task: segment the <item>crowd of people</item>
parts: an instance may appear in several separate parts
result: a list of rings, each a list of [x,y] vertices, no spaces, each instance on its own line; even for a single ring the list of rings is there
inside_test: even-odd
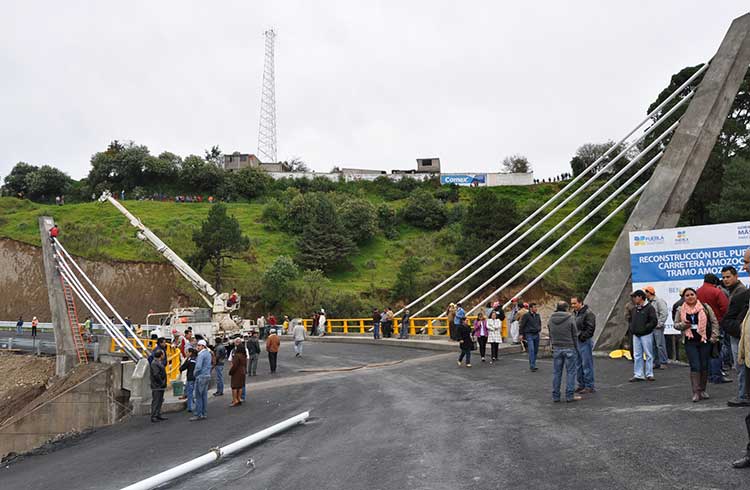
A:
[[[224,396],[224,366],[229,365],[228,374],[232,398],[230,406],[235,407],[240,406],[247,398],[246,378],[257,376],[258,363],[263,347],[267,354],[270,374],[276,374],[278,365],[278,354],[281,347],[281,327],[269,326],[262,343],[259,328],[253,328],[247,333],[234,335],[230,338],[216,337],[212,343],[198,334],[194,335],[190,327],[183,332],[173,328],[171,346],[180,352],[179,370],[184,380],[184,393],[180,398],[186,401],[188,412],[192,413],[189,421],[199,421],[207,418],[207,407],[209,387],[213,379],[216,388],[212,396],[217,397]],[[167,338],[157,336],[155,346],[148,359],[150,370],[150,380],[152,393],[151,422],[159,422],[165,420],[161,412],[165,391],[167,387]],[[296,357],[301,357],[303,352],[303,344],[307,337],[305,327],[300,323],[295,323],[291,331]]]

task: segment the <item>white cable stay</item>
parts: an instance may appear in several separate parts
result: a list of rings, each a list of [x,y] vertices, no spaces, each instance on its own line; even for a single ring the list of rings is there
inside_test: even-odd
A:
[[[706,63],[652,111],[623,138],[609,148],[606,152],[574,178],[565,186],[509,232],[477,256],[441,282],[396,312],[398,316],[406,309],[412,307],[451,281],[505,241],[510,236],[514,234],[570,189],[590,171],[595,168],[617,148],[624,143],[644,125],[660,112],[671,101],[689,87],[691,83],[706,71],[710,64]],[[652,129],[659,121],[664,119],[675,110],[674,106],[670,111],[653,124],[647,129]],[[693,96],[691,91],[686,98]],[[677,105],[682,105],[680,100]]]
[[[591,219],[617,196],[623,192],[645,172],[649,168],[655,164],[662,156],[664,152],[660,152],[611,194],[608,198],[598,205],[583,218],[577,222],[575,225],[529,263],[503,284],[496,289],[497,293],[510,285],[543,258],[562,243],[584,224]],[[481,286],[467,296],[463,301],[467,300],[501,274],[498,273]],[[475,310],[484,303],[480,303],[469,311],[471,312]]]
[[[573,210],[555,226],[522,253],[504,267],[489,280],[483,284],[460,302],[464,301],[483,288],[492,280],[507,270],[539,245],[588,204],[629,169],[638,162],[650,151],[672,132],[677,126],[680,121],[676,121],[618,172],[606,180],[604,184],[587,199]],[[525,238],[537,227],[543,223],[594,181],[595,177],[585,183],[573,193],[564,200],[546,216],[540,220],[532,227],[518,237],[497,254],[474,270],[467,276],[414,314],[417,317],[432,306],[476,275]],[[607,171],[618,159],[614,159],[603,168],[597,175]],[[636,141],[625,150],[620,155],[636,145]],[[676,104],[672,111],[680,105]],[[690,98],[686,97],[681,103]],[[665,121],[665,117],[658,121]],[[658,122],[650,130],[657,126]],[[650,132],[646,132],[643,137]]]
[[[106,315],[81,284],[61,255],[56,254],[56,258],[59,272],[63,278],[68,284],[76,295],[91,313],[110,335],[118,346],[135,362],[143,356],[131,345],[120,331],[112,325]]]
[[[624,209],[633,199],[642,193],[648,183],[648,181],[632,194],[625,200],[614,210],[575,244],[556,260],[533,280],[513,296],[518,297],[525,293],[578,248],[589,239],[618,213]],[[500,292],[500,288],[496,290],[477,305],[470,312],[475,311],[479,306],[491,300],[494,296]],[[501,307],[506,308],[511,303],[508,301]]]
[[[148,350],[141,340],[128,325],[113,306],[94,284],[62,245],[56,238],[54,242],[73,265],[80,275],[84,278],[91,288],[95,291],[97,295],[111,311],[117,320],[123,325],[125,329],[136,341],[138,345],[143,351],[147,352]]]

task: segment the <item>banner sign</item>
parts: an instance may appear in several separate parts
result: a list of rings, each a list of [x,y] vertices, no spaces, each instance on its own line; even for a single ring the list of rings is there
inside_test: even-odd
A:
[[[455,184],[461,186],[482,186],[486,185],[486,174],[441,174],[440,179],[441,185]]]
[[[696,289],[702,285],[704,274],[712,273],[721,278],[721,269],[729,265],[734,266],[740,274],[740,279],[747,284],[748,274],[742,271],[742,259],[745,252],[750,246],[750,222],[739,222],[689,227],[633,232],[629,233],[633,290],[642,289],[649,285],[654,287],[657,296],[665,300],[670,310],[666,324],[665,334],[678,334],[672,327],[671,308],[680,298],[679,293],[682,288],[690,286]]]

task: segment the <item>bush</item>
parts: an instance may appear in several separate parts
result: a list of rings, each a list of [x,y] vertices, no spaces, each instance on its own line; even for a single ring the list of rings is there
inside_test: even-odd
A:
[[[382,204],[377,207],[378,227],[387,239],[391,239],[392,240],[398,238],[398,233],[396,229],[396,226],[398,222],[396,212],[387,205],[386,204]]]
[[[423,261],[419,258],[414,256],[410,256],[401,263],[392,292],[393,300],[401,299],[408,300],[414,296],[419,290],[419,284],[417,276],[421,270]]]
[[[446,222],[446,214],[445,205],[426,191],[421,190],[414,193],[409,197],[405,206],[402,211],[404,220],[416,227],[431,230],[436,230],[442,228]]]
[[[378,217],[375,207],[368,201],[361,199],[353,199],[349,198],[340,205],[337,210],[343,231],[349,239],[358,244],[366,243],[377,233]]]
[[[260,297],[271,309],[285,299],[293,289],[292,281],[298,276],[299,270],[291,258],[286,256],[278,256],[275,260],[266,270],[262,277]]]
[[[276,198],[270,198],[264,207],[261,216],[261,222],[263,222],[266,229],[273,230],[280,228],[283,224],[285,216],[284,206]]]
[[[245,167],[236,172],[226,174],[226,178],[231,182],[235,192],[240,196],[249,200],[266,194],[272,186],[273,179],[269,174],[262,170],[251,167]]]

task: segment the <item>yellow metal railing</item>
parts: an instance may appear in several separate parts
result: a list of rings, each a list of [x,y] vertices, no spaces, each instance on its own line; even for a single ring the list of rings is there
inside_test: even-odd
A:
[[[409,320],[409,334],[414,335],[423,333],[429,336],[439,336],[448,335],[448,321],[447,317],[416,317]],[[353,333],[360,334],[366,334],[373,326],[373,322],[372,318],[355,318],[351,319],[326,319],[326,333],[347,334]],[[394,335],[399,334],[402,327],[400,318],[394,318]],[[503,319],[502,326],[502,336],[507,338],[507,321]],[[305,329],[309,329],[312,325],[313,319],[302,319]],[[466,318],[472,322],[478,317],[471,316]]]
[[[166,364],[165,368],[167,376],[167,381],[170,383],[180,377],[180,366],[181,362],[180,351],[168,343],[166,351]],[[154,349],[156,345],[156,340],[150,339],[140,339],[143,344],[150,350]],[[110,348],[110,352],[117,353],[123,352],[121,348],[115,343],[114,339],[111,339]],[[140,347],[135,338],[128,338],[128,340],[135,348],[139,349]]]

